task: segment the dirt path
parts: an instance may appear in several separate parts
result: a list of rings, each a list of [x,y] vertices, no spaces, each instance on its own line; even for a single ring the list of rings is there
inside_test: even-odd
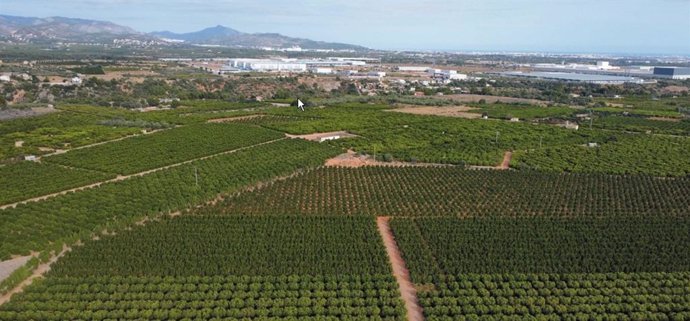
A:
[[[11,299],[12,295],[21,292],[24,288],[32,283],[35,278],[41,277],[50,270],[50,266],[54,263],[71,249],[65,245],[62,251],[57,255],[52,257],[48,262],[40,264],[32,273],[32,275],[30,276],[13,289],[4,295],[0,296],[0,305],[4,304]]]
[[[325,167],[343,167],[356,168],[368,166],[406,167],[450,167],[455,166],[450,164],[430,163],[415,162],[417,163],[396,161],[387,162],[375,160],[372,156],[364,155],[359,155],[352,150],[349,150],[345,153],[334,157],[325,161]]]
[[[512,152],[510,151],[506,151],[503,158],[502,163],[495,168],[499,169],[506,170],[510,168],[510,164],[512,157]]]
[[[156,130],[148,131],[145,133],[139,133],[125,136],[113,139],[86,145],[76,147],[65,150],[59,149],[51,153],[45,154],[40,156],[39,159],[45,157],[53,156],[54,155],[63,154],[71,151],[83,149],[115,142],[120,141],[131,138],[155,133],[166,130],[168,129],[158,129]]]
[[[9,208],[15,208],[17,205],[45,200],[57,196],[64,195],[71,192],[75,192],[97,187],[103,184],[120,181],[134,177],[143,176],[156,172],[180,166],[194,162],[237,152],[243,150],[287,139],[285,137],[261,143],[232,150],[222,152],[197,158],[178,163],[156,168],[141,172],[128,175],[121,175],[109,180],[98,182],[83,186],[57,192],[13,203],[0,206],[0,211]]]
[[[399,289],[407,311],[408,321],[424,321],[422,309],[418,302],[415,286],[411,281],[410,276],[393,235],[389,225],[390,217],[377,217],[377,226],[382,238],[388,255],[393,269],[393,273],[399,285]]]
[[[23,256],[0,262],[0,282],[8,277],[16,270],[26,264],[28,260],[34,257],[30,255],[28,256]]]

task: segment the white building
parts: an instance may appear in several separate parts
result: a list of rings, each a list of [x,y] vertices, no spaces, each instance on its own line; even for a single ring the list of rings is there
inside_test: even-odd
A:
[[[303,72],[307,71],[307,65],[303,63],[293,61],[261,59],[234,59],[229,61],[229,66],[240,70],[251,71],[261,71],[259,72],[274,71]]]
[[[2,74],[4,75],[0,75],[0,81],[3,82],[7,82],[11,81],[11,79],[10,75],[6,74]]]
[[[73,77],[70,81],[71,81],[71,84],[76,85],[81,85],[82,83],[82,79],[80,77],[76,76],[77,77]]]
[[[314,67],[316,68],[311,68],[310,71],[317,74],[331,74],[333,73],[333,69],[332,68],[318,67]]]
[[[399,71],[406,72],[425,72],[430,69],[428,68],[430,67],[418,66],[401,66],[397,67],[398,72]]]

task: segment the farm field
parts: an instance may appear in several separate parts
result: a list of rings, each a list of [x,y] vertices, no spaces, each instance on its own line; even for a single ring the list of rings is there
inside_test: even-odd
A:
[[[688,143],[687,137],[646,134],[650,126],[661,125],[651,133],[667,134],[683,132],[685,121],[670,126],[667,122],[645,119],[646,124],[633,124],[611,128],[603,124],[608,121],[609,117],[596,116],[597,127],[581,126],[579,130],[568,129],[544,123],[530,122],[511,122],[495,119],[466,119],[438,116],[391,113],[395,106],[351,103],[332,107],[309,109],[303,113],[292,110],[278,109],[265,111],[266,117],[254,118],[246,121],[267,128],[292,134],[307,134],[317,132],[347,131],[360,137],[338,141],[331,144],[389,160],[466,165],[494,166],[501,162],[504,153],[509,150],[522,155],[521,162],[513,161],[515,167],[557,171],[574,171],[616,174],[639,174],[661,176],[685,176],[690,165],[684,156]],[[563,121],[568,120],[576,123],[583,121],[565,117],[578,113],[577,109],[565,107],[546,107],[498,104],[478,105],[500,118],[520,116],[529,120],[548,116]],[[620,116],[614,115],[612,122],[620,122]],[[589,144],[601,147],[587,150]],[[555,155],[553,160],[542,154]],[[613,166],[606,166],[607,162],[613,162]]]
[[[38,196],[60,191],[74,187],[80,186],[114,177],[115,176],[92,171],[67,168],[57,165],[43,163],[27,162],[23,162],[0,166],[0,187],[0,205],[28,199],[32,197]]]
[[[114,318],[124,320],[136,320],[141,318],[166,319],[190,318],[236,320],[260,319],[275,320],[404,320],[404,312],[395,281],[392,276],[372,218],[306,218],[282,217],[260,218],[205,216],[166,218],[161,222],[153,222],[102,240],[89,242],[70,253],[56,265],[44,281],[36,284],[0,309],[0,320],[18,320],[51,316],[66,319]]]
[[[647,176],[618,176],[598,174],[561,174],[530,171],[465,170],[455,167],[395,167],[333,168],[328,167],[311,171],[288,180],[278,182],[259,190],[240,194],[208,210],[231,214],[369,215],[392,216],[442,216],[483,217],[487,216],[520,217],[544,216],[551,217],[595,217],[686,216],[690,213],[688,199],[690,183],[687,178],[664,179]]]
[[[10,146],[0,157],[0,205],[32,199],[0,210],[0,260],[32,255],[36,257],[11,276],[12,282],[0,283],[0,320],[144,320],[333,321],[340,320],[409,321],[436,320],[690,320],[690,153],[686,124],[673,100],[650,103],[631,99],[632,107],[582,107],[473,102],[465,112],[488,115],[490,120],[392,112],[399,103],[415,103],[415,98],[373,98],[338,103],[314,99],[305,111],[257,102],[246,103],[215,100],[181,100],[176,108],[131,110],[83,105],[59,105],[57,113],[0,123],[0,146]],[[452,100],[437,107],[435,97],[419,101],[425,111],[456,113]],[[566,129],[554,124],[583,121],[580,114],[593,110],[592,128]],[[338,167],[338,160],[371,160],[357,168]],[[320,143],[319,137],[336,132],[354,135]],[[36,163],[20,160],[29,153],[41,156]],[[672,121],[652,115],[678,113]],[[51,156],[51,149],[65,149]]]
[[[244,187],[277,177],[291,174],[296,171],[320,165],[328,158],[336,155],[338,151],[326,145],[298,140],[283,140],[232,153],[218,156],[141,176],[102,185],[96,188],[54,197],[44,201],[23,204],[0,211],[0,257],[5,258],[15,254],[27,254],[32,250],[41,250],[51,243],[87,238],[91,233],[132,223],[150,215],[179,211],[213,199],[219,194],[235,192]]]
[[[191,125],[168,130],[158,133],[140,136],[107,144],[99,145],[91,148],[77,150],[45,158],[45,161],[73,167],[90,169],[119,174],[131,174],[188,160],[266,142],[284,137],[280,133],[247,125],[235,124],[204,124],[202,125]]]
[[[687,218],[649,218],[630,219],[565,219],[541,218],[519,219],[467,219],[449,218],[393,219],[391,225],[418,291],[420,303],[428,320],[457,320],[484,319],[488,320],[614,318],[682,320],[690,314],[690,290],[687,286],[690,282],[688,253]]]

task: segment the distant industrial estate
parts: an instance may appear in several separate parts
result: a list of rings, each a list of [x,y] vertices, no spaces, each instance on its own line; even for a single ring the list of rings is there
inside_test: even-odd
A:
[[[403,81],[411,76],[419,75],[427,77],[433,83],[447,84],[453,81],[468,81],[479,80],[487,74],[504,77],[515,77],[598,84],[653,83],[660,79],[670,79],[681,80],[690,79],[690,68],[667,66],[614,66],[608,61],[599,61],[595,64],[580,64],[576,63],[562,64],[546,63],[524,64],[515,64],[507,67],[508,70],[469,75],[450,69],[439,69],[434,66],[381,64],[381,59],[361,57],[332,57],[308,59],[280,58],[252,59],[246,58],[184,59],[162,59],[168,61],[183,62],[215,74],[227,74],[248,72],[267,73],[307,73],[343,76],[353,78],[380,78],[388,77],[392,80],[399,80]]]

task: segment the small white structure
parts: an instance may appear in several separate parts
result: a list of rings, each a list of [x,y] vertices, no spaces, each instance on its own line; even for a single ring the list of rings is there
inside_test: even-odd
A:
[[[34,155],[26,155],[25,157],[24,155],[24,160],[27,161],[37,162],[38,160],[36,156]]]
[[[375,77],[382,78],[386,76],[386,72],[376,71],[372,72],[369,72],[367,75],[371,77]]]
[[[318,74],[331,74],[333,73],[333,69],[331,68],[320,67],[316,67],[311,69],[312,72]]]
[[[334,140],[336,140],[342,138],[338,135],[332,135],[334,136],[329,136],[321,137],[319,141],[322,142]]]
[[[80,77],[76,76],[71,79],[71,83],[74,85],[81,85],[82,83],[82,79]]]
[[[426,72],[429,68],[430,67],[416,66],[401,66],[397,67],[397,70],[403,72]]]
[[[6,74],[2,74],[4,75],[0,75],[0,81],[3,82],[7,82],[11,81],[11,79],[10,75]]]
[[[515,117],[514,117],[510,119],[510,122],[518,122],[520,121],[519,118]]]
[[[598,143],[590,142],[592,143],[588,143],[587,146],[591,148],[595,148],[600,146],[599,145]]]

